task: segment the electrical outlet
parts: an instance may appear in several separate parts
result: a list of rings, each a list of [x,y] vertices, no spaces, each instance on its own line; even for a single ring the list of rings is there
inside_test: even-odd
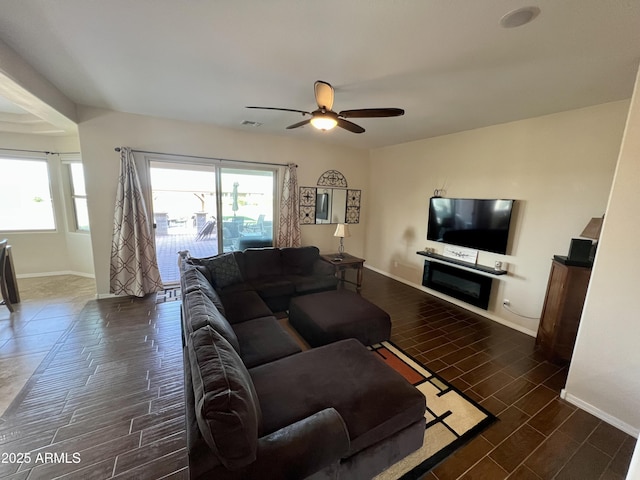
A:
[[[510,300],[507,299],[503,299],[503,303],[502,301],[503,306],[510,306]]]

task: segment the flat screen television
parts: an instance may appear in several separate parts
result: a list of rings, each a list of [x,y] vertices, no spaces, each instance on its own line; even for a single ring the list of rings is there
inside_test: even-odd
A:
[[[471,199],[432,197],[430,201],[427,234],[427,239],[439,242],[502,254],[506,254],[511,217],[514,200],[496,199]]]

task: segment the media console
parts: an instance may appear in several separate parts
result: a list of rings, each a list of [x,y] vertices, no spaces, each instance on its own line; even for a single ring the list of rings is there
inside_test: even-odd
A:
[[[427,287],[463,301],[470,304],[483,309],[488,309],[493,277],[507,274],[506,270],[500,270],[459,260],[454,259],[426,251],[415,252],[430,259],[425,259],[422,284]]]

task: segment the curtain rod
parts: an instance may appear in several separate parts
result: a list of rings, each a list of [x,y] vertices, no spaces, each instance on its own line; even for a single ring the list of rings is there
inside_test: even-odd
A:
[[[27,152],[30,153],[42,153],[48,155],[53,154],[57,155],[72,154],[80,154],[80,152],[55,152],[36,150],[18,149],[6,148],[0,147],[0,150],[5,151]]]
[[[220,158],[210,157],[191,155],[177,154],[171,153],[150,151],[138,150],[132,149],[132,152],[139,153],[161,155],[165,155],[181,157],[198,159],[213,160],[225,162],[243,163],[256,165],[257,164],[277,166],[288,166],[288,164],[275,163],[263,162],[256,162],[241,160],[222,159]],[[121,151],[121,147],[117,147],[114,149],[117,153]],[[297,168],[298,166],[296,163],[295,165]]]

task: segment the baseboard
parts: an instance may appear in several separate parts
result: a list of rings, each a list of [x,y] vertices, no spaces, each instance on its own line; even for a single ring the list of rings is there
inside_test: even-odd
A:
[[[444,300],[457,306],[508,327],[530,336],[535,337],[537,336],[537,332],[526,328],[508,321],[481,309],[477,308],[441,293],[427,288],[422,285],[419,285],[385,271],[379,269],[365,264],[365,268],[369,269],[407,285]]]
[[[96,294],[96,299],[103,299],[114,298],[124,296],[129,296],[127,295],[120,295],[114,294],[108,293],[110,294]]]
[[[19,274],[16,275],[16,278],[20,279],[21,278],[32,278],[53,276],[68,275],[73,275],[82,277],[95,279],[95,276],[96,275],[82,272],[71,271],[67,270],[67,271],[43,272],[39,273]]]
[[[601,410],[594,406],[571,394],[567,393],[565,389],[562,389],[560,395],[561,398],[583,410],[593,415],[603,421],[636,438],[638,438],[640,434],[640,430]]]

